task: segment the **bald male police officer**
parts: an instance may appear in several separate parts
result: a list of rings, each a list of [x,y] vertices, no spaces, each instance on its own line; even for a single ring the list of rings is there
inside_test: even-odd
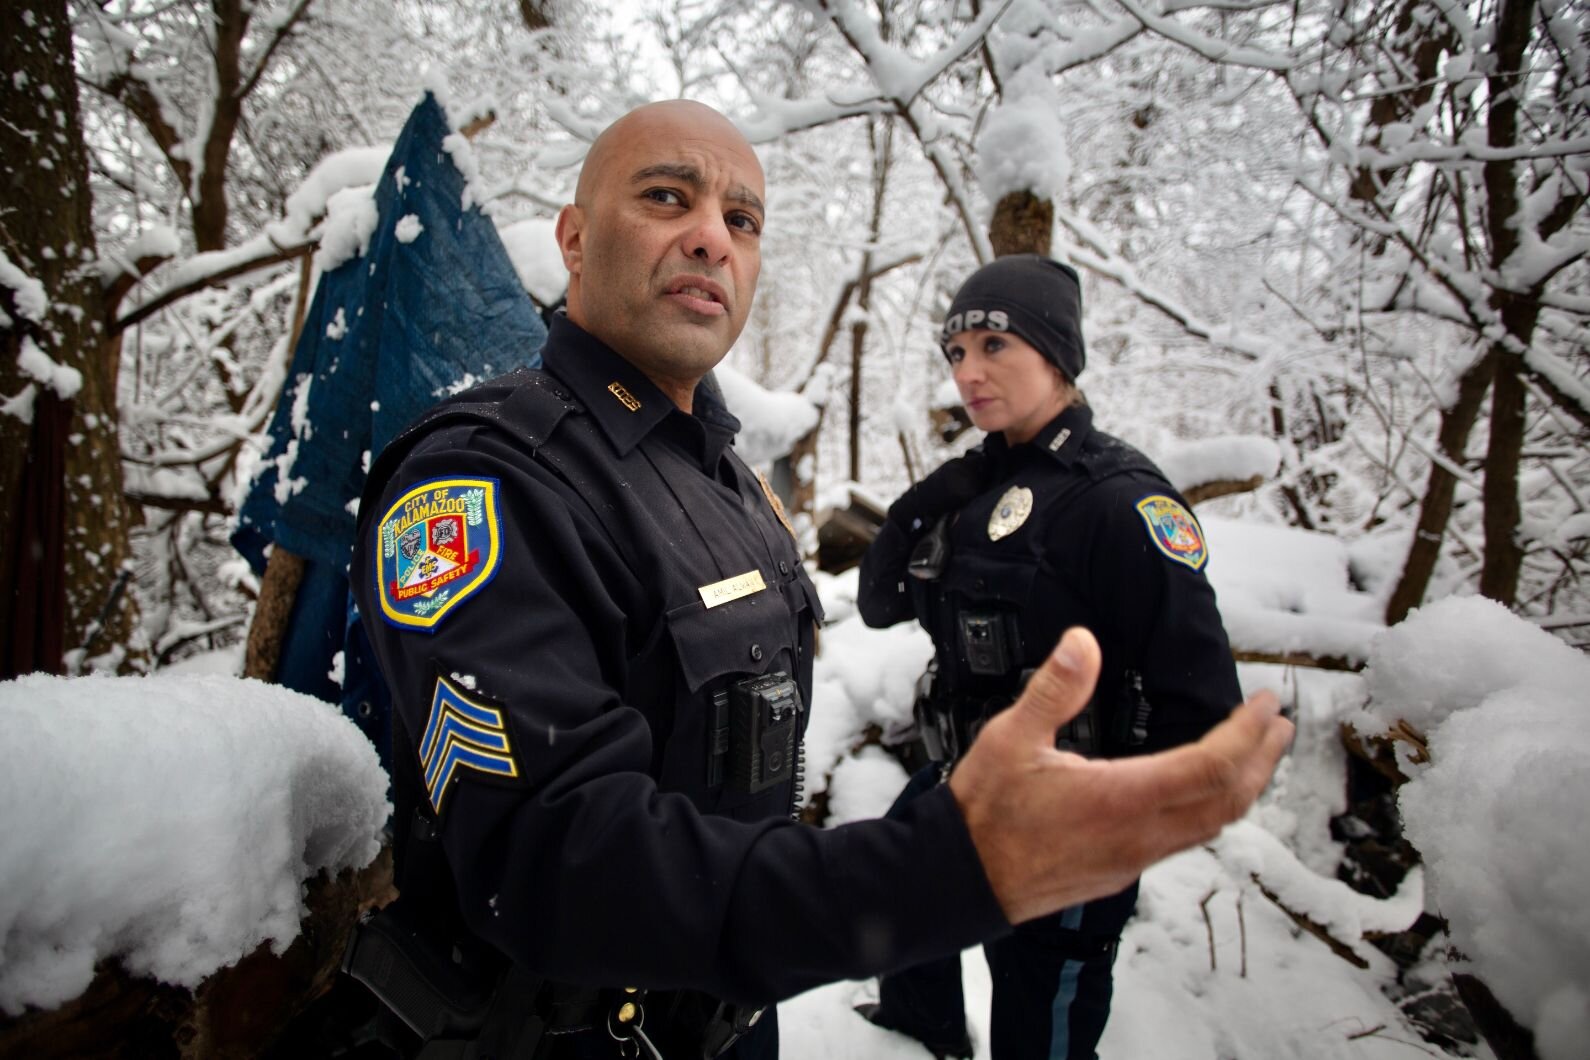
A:
[[[571,278],[566,313],[551,325],[542,372],[520,371],[443,402],[394,442],[371,469],[351,577],[395,704],[394,791],[399,823],[399,882],[414,931],[452,939],[450,966],[428,974],[432,986],[460,970],[499,983],[485,1019],[450,1023],[425,1005],[409,1025],[451,1040],[446,1055],[625,1056],[777,1056],[776,1019],[762,1006],[832,979],[877,974],[1001,935],[1016,923],[1121,886],[1152,860],[1210,836],[1256,798],[1291,733],[1270,699],[1255,699],[1199,746],[1121,767],[1054,759],[1053,731],[1085,702],[1098,666],[1097,645],[1083,632],[1070,632],[1015,707],[989,726],[950,780],[900,818],[819,831],[793,822],[820,606],[790,535],[760,481],[732,450],[737,421],[701,380],[739,336],[756,286],[765,189],[756,155],[727,119],[700,104],[672,100],[628,113],[595,141],[556,233]]]

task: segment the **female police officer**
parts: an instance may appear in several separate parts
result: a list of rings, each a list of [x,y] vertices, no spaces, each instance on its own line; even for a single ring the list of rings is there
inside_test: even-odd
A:
[[[941,344],[970,419],[988,435],[980,446],[942,466],[899,498],[862,565],[859,607],[868,624],[882,628],[914,616],[934,639],[935,656],[917,706],[919,726],[936,765],[913,778],[891,813],[944,778],[988,716],[1008,705],[1060,632],[1073,625],[1089,626],[1102,646],[1103,670],[1090,708],[1060,731],[1059,746],[1089,756],[1113,757],[1157,750],[1196,739],[1240,699],[1234,666],[1212,590],[1202,572],[1209,556],[1201,529],[1178,494],[1142,454],[1092,426],[1092,413],[1074,384],[1084,365],[1079,281],[1073,269],[1034,254],[1001,258],[977,271],[958,291],[942,329]],[[985,947],[993,978],[992,1049],[995,1060],[1093,1056],[1109,1012],[1116,941],[1136,902],[1136,883],[1124,891],[1027,923]],[[876,1023],[918,1037],[938,1055],[970,1056],[957,958],[884,977],[880,1002],[858,1010]]]

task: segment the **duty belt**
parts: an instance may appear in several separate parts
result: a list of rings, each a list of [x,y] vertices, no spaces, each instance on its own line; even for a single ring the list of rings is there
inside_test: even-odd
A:
[[[937,690],[934,672],[930,669],[919,683],[914,715],[928,758],[942,764],[953,764],[965,753],[985,722],[995,714],[1009,706],[1013,699],[1010,695],[980,697],[945,694]],[[1086,708],[1057,731],[1056,745],[1059,749],[1085,755],[1095,755],[1103,750],[1103,735],[1096,706],[1090,702]],[[1023,685],[1030,672],[1023,674]]]
[[[449,931],[436,923],[437,912],[452,901],[435,821],[416,809],[411,825],[399,899],[380,910],[365,913],[349,937],[341,970],[364,985],[422,1043],[415,1060],[536,1060],[547,1052],[544,1046],[561,1036],[585,1032],[611,1035],[626,1058],[657,1054],[644,1030],[646,991],[634,988],[598,990],[548,981],[504,960],[465,961]],[[685,991],[672,994],[675,1013],[683,996],[703,1003],[688,1022],[669,1021],[700,1034],[702,1060],[718,1057],[760,1020],[764,1008],[732,1004]]]

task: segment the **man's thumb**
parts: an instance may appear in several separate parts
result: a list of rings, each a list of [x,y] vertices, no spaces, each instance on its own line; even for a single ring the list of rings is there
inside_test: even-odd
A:
[[[1071,627],[1062,637],[1056,647],[1032,676],[1014,706],[1013,719],[1034,740],[1053,745],[1056,730],[1080,712],[1089,701],[1096,685],[1101,663],[1100,649],[1094,636],[1084,627]]]

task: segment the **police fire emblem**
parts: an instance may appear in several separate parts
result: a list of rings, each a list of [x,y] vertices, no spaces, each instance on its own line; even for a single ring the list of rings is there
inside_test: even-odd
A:
[[[1163,495],[1150,495],[1139,501],[1135,507],[1144,520],[1154,544],[1168,557],[1195,570],[1201,570],[1208,558],[1208,550],[1199,524],[1187,509],[1171,497]]]
[[[1002,495],[991,514],[988,525],[988,534],[991,541],[997,541],[1019,529],[1031,514],[1033,503],[1033,494],[1029,488],[1014,485]]]
[[[448,613],[490,581],[496,572],[501,552],[496,479],[437,479],[419,484],[394,502],[377,526],[376,580],[383,615],[390,624],[403,628],[432,631]]]

